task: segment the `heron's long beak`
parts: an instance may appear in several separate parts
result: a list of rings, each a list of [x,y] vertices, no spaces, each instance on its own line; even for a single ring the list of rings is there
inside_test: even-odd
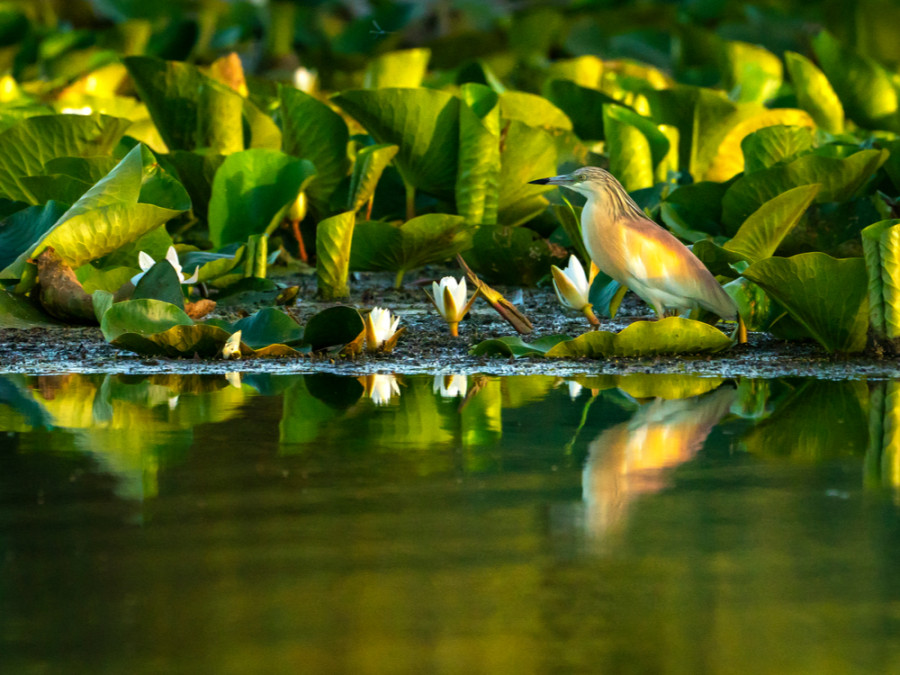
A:
[[[558,175],[560,176],[547,177],[529,181],[529,184],[542,185],[558,185],[567,186],[573,184],[574,181],[570,175]]]

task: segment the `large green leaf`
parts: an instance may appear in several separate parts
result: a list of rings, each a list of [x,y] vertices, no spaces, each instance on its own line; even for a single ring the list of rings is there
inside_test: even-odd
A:
[[[306,191],[319,213],[326,213],[333,192],[349,171],[350,163],[347,153],[349,132],[343,118],[323,102],[297,89],[283,86],[280,90],[284,138],[283,151],[293,156],[311,161],[316,168],[316,177]]]
[[[348,210],[354,213],[373,197],[378,183],[385,168],[396,155],[398,151],[398,146],[392,145],[378,144],[363,148],[357,154],[351,177],[348,200]]]
[[[703,181],[677,187],[667,195],[661,206],[661,218],[665,224],[682,238],[695,241],[705,235],[721,235],[722,199],[729,186],[725,184],[708,181]],[[694,236],[684,236],[691,231],[695,232]]]
[[[47,247],[53,247],[67,265],[74,269],[92,260],[102,257],[135,240],[177,215],[179,210],[138,202],[145,177],[143,149],[140,145],[133,148],[118,165],[60,217],[50,230],[21,254],[2,273],[3,278],[20,278],[25,271],[27,259]]]
[[[731,90],[737,101],[762,103],[773,97],[780,87],[783,79],[783,67],[780,59],[769,51],[760,46],[736,41],[728,41],[723,44],[722,55],[726,88]]]
[[[159,300],[170,303],[183,310],[184,306],[184,298],[181,288],[181,280],[177,272],[168,260],[163,259],[152,266],[139,280],[131,297],[132,300],[147,299]]]
[[[328,300],[349,297],[348,279],[355,219],[355,212],[344,212],[319,222],[316,232],[316,266],[318,291],[322,298]]]
[[[351,307],[339,306],[323,310],[312,316],[307,322],[302,340],[311,347],[314,351],[346,345],[356,339],[364,329],[364,323],[358,311]]]
[[[482,226],[475,231],[471,247],[464,255],[466,262],[489,282],[522,285],[533,285],[549,274],[551,264],[563,264],[568,255],[565,250],[559,247],[553,248],[548,242],[531,229],[502,226]]]
[[[183,150],[208,149],[211,153],[226,154],[244,150],[243,124],[244,99],[236,92],[200,72],[196,67],[186,63],[161,60],[153,57],[133,56],[123,59],[142,101],[146,104],[151,116],[170,151]]]
[[[856,352],[864,349],[868,319],[867,278],[863,258],[835,259],[823,253],[813,252],[786,258],[772,257],[753,264],[743,272],[743,276],[762,287],[770,296],[784,306],[793,318],[797,321],[829,352]]]
[[[890,73],[873,60],[844,47],[828,31],[822,31],[813,40],[813,48],[823,71],[839,97],[848,116],[861,125],[870,128],[900,131],[900,101]]]
[[[723,224],[732,231],[763,204],[789,189],[803,185],[818,183],[822,186],[816,199],[816,203],[844,201],[853,196],[865,182],[887,160],[888,150],[862,150],[846,158],[835,158],[816,155],[805,155],[787,164],[779,165],[744,176],[732,184],[723,198]]]
[[[152,299],[139,299],[115,303],[104,313],[101,322],[101,330],[105,339],[109,342],[126,333],[134,333],[140,335],[151,335],[179,325],[188,326],[193,325],[193,321],[183,310],[168,302]]]
[[[732,343],[730,338],[714,327],[704,323],[678,317],[670,317],[656,321],[642,321],[634,322],[618,334],[606,331],[592,331],[569,341],[562,342],[546,352],[548,358],[585,358],[632,357],[671,354],[712,353],[728,348]]]
[[[280,221],[287,209],[307,183],[315,176],[315,169],[309,161],[296,159],[278,151],[266,149],[250,149],[229,155],[215,174],[209,208],[209,231],[214,247],[219,248],[226,244],[246,241],[250,235],[268,232]]]
[[[831,133],[842,133],[844,126],[844,111],[839,98],[824,73],[811,61],[798,53],[787,51],[784,56],[795,91],[798,106],[808,112],[819,127]]]
[[[364,87],[368,89],[395,88],[413,88],[421,86],[426,72],[431,50],[426,48],[418,48],[389,52],[379,55],[368,63],[364,78]]]
[[[603,118],[610,161],[610,170],[629,192],[654,186],[655,181],[655,168],[665,157],[669,150],[669,141],[653,122],[620,105],[612,104],[603,107]]]
[[[513,91],[505,91],[500,96],[501,118],[505,121],[519,122],[532,127],[541,128],[550,131],[564,130],[570,132],[573,128],[572,123],[566,114],[547,99],[532,93]]]
[[[505,139],[501,149],[501,165],[498,212],[498,224],[512,226],[523,224],[545,210],[548,202],[541,194],[548,190],[543,186],[530,185],[529,181],[539,178],[555,175],[557,162],[557,148],[553,135],[542,128],[530,126],[520,121],[510,121],[505,129]]]
[[[758,130],[745,137],[741,142],[741,148],[744,159],[744,173],[748,174],[771,167],[777,164],[791,161],[802,155],[812,151],[816,137],[812,128],[800,126],[772,125]]]
[[[483,85],[470,83],[463,86],[460,116],[459,162],[455,190],[457,212],[471,224],[495,224],[497,220],[501,166],[500,133],[500,114],[497,95],[489,88]]]
[[[366,128],[379,143],[395,144],[400,148],[394,160],[406,184],[422,190],[444,196],[452,196],[456,178],[459,143],[459,99],[446,92],[422,88],[409,89],[387,88],[376,90],[349,90],[335,96],[333,100]]]
[[[81,157],[110,154],[130,124],[129,121],[98,114],[88,116],[72,115],[37,116],[25,119],[0,133],[0,196],[33,204],[38,203],[20,181],[23,177],[43,174],[46,162],[58,157]]]
[[[303,330],[293,318],[282,310],[272,307],[266,307],[238,321],[231,326],[231,332],[241,331],[241,341],[253,349],[258,349],[275,344],[282,344],[289,345],[299,343],[303,337]]]
[[[900,226],[900,219],[891,219],[878,222],[862,230],[862,240],[867,272],[870,326],[877,337],[893,339],[900,337]]]
[[[461,216],[443,214],[427,214],[413,219],[400,226],[379,222],[362,222],[354,226],[350,267],[357,270],[382,270],[402,273],[429,263],[441,262],[468,248],[471,243],[472,229]]]
[[[733,238],[724,244],[724,248],[737,254],[744,260],[753,263],[772,256],[782,241],[797,223],[818,194],[820,187],[817,183],[791,189],[765,203],[742,224]]]
[[[198,151],[174,151],[167,155],[166,159],[170,162],[190,197],[193,207],[194,215],[198,218],[205,220],[208,213],[214,176],[225,159],[224,155]]]

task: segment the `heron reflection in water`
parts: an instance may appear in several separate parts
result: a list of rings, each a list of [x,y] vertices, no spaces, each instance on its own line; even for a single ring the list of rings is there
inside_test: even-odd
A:
[[[598,539],[621,528],[626,520],[631,503],[642,495],[657,493],[668,485],[668,474],[671,469],[692,459],[700,449],[713,427],[728,413],[736,395],[736,389],[726,385],[704,395],[674,400],[656,398],[642,405],[630,420],[606,430],[590,443],[588,456],[582,478],[586,530],[589,537]]]

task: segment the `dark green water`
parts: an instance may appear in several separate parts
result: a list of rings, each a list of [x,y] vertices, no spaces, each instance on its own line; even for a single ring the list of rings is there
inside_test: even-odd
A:
[[[900,673],[900,517],[894,487],[900,483],[900,385],[802,380],[721,382],[680,377],[581,378],[582,390],[551,377],[467,378],[468,400],[450,397],[460,385],[418,376],[374,382],[323,376],[248,377],[230,384],[222,377],[0,377],[0,673]]]

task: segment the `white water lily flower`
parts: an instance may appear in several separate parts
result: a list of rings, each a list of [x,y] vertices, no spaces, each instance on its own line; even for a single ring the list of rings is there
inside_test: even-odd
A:
[[[76,107],[65,107],[60,110],[61,115],[62,114],[78,115],[85,116],[93,114],[93,109],[89,106],[74,108]]]
[[[366,349],[370,352],[374,352],[385,347],[385,343],[393,337],[397,331],[400,319],[397,317],[393,317],[389,309],[374,307],[364,318]]]
[[[193,275],[189,278],[184,274],[174,246],[170,246],[167,251],[165,258],[172,266],[175,270],[181,283],[188,285],[197,283],[199,275],[199,265],[195,270]],[[139,265],[142,271],[131,278],[131,283],[136,286],[139,281],[157,262],[148,254],[143,251],[139,252]]]
[[[366,395],[371,399],[376,406],[381,406],[389,404],[393,397],[400,395],[399,385],[396,378],[393,374],[371,374],[363,377],[363,382]]]
[[[578,259],[573,254],[569,260],[567,268],[563,270],[553,264],[551,268],[554,288],[559,301],[564,307],[571,308],[583,312],[590,322],[595,325],[599,324],[592,310],[592,306],[589,299],[590,284],[584,269]]]
[[[458,336],[458,323],[468,312],[477,294],[466,303],[467,289],[465,277],[458,280],[449,276],[441,278],[440,285],[437,281],[432,283],[433,296],[428,297],[439,313],[449,325],[452,337]]]
[[[439,393],[442,398],[448,398],[465,397],[467,390],[467,376],[460,374],[451,374],[447,375],[434,375],[433,390],[435,394]]]

